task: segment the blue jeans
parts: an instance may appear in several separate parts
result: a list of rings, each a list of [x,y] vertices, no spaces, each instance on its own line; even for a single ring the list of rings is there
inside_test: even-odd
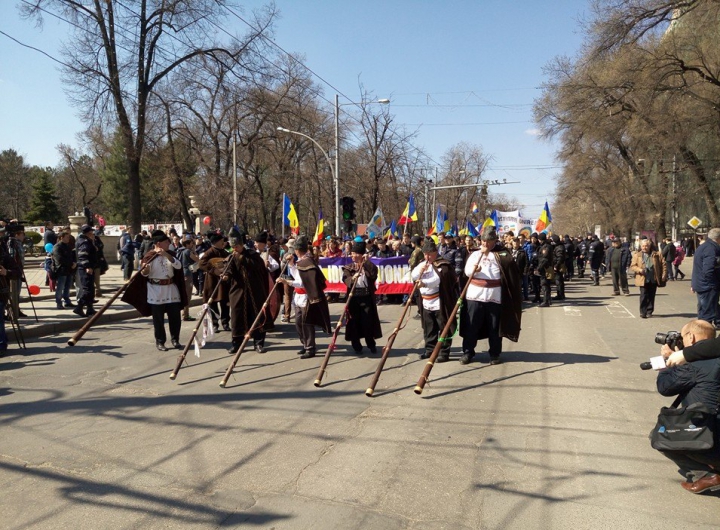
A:
[[[57,278],[57,282],[55,294],[55,299],[57,306],[61,305],[63,300],[66,305],[71,303],[69,296],[70,287],[72,283],[72,276],[68,275],[59,275]]]
[[[716,289],[709,289],[711,290],[696,293],[697,297],[698,319],[707,321],[712,324],[715,324],[719,322],[717,315],[718,303],[720,292]]]
[[[6,351],[8,348],[7,336],[5,330],[5,303],[0,299],[0,353]]]

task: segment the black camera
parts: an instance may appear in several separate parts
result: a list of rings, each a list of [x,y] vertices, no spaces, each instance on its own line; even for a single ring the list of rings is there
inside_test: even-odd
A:
[[[655,337],[655,343],[662,345],[666,344],[673,350],[678,349],[680,350],[684,348],[681,332],[677,331],[669,331],[666,333],[657,333]]]

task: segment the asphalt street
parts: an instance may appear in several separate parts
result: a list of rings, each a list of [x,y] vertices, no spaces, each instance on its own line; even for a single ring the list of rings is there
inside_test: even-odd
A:
[[[689,281],[672,282],[659,291],[653,318],[639,319],[637,289],[628,297],[613,297],[609,277],[595,288],[588,279],[567,283],[568,299],[545,309],[527,305],[519,343],[504,342],[503,365],[489,366],[486,352],[468,366],[459,365],[459,338],[455,339],[451,362],[436,365],[421,397],[412,392],[424,365],[417,354],[422,343],[421,321],[411,319],[399,335],[373,398],[364,395],[380,355],[355,355],[341,336],[322,388],[313,385],[321,359],[300,360],[293,326],[282,324],[267,337],[268,353],[245,352],[225,390],[218,385],[229,363],[228,333],[219,333],[197,358],[192,353],[175,381],[168,379],[179,351],[162,353],[155,350],[150,320],[142,318],[113,323],[91,330],[75,348],[66,348],[67,334],[33,339],[23,353],[15,349],[0,361],[0,527],[9,529],[114,528],[430,529],[525,528],[572,529],[719,528],[718,494],[693,495],[683,490],[674,465],[650,448],[647,437],[660,407],[671,402],[655,392],[655,374],[637,367],[660,350],[653,340],[655,333],[678,329],[696,314]],[[379,306],[385,337],[393,330],[400,313],[400,305]],[[335,321],[342,304],[330,305]],[[192,327],[184,325],[181,339],[187,339]],[[318,342],[326,347],[330,337],[321,335]]]

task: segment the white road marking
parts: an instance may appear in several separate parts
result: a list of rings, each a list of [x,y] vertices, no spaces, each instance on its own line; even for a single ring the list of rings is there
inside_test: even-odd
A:
[[[582,316],[580,307],[568,306],[564,306],[565,317],[566,316],[576,317],[580,317]]]
[[[621,302],[617,301],[613,301],[609,305],[605,306],[612,316],[616,318],[636,318]]]

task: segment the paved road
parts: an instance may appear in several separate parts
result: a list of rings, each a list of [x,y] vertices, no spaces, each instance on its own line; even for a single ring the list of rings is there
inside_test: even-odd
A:
[[[168,377],[177,354],[156,352],[148,318],[128,321],[92,330],[75,349],[64,348],[67,336],[52,336],[33,343],[25,354],[0,360],[0,469],[2,528],[163,528],[386,529],[540,528],[579,529],[683,527],[717,528],[720,523],[717,494],[694,496],[682,490],[673,465],[651,449],[646,436],[660,407],[670,401],[656,394],[653,373],[639,371],[638,364],[657,352],[654,333],[678,328],[694,315],[695,303],[687,281],[671,283],[658,294],[655,317],[639,320],[637,288],[630,297],[612,297],[608,279],[598,288],[585,281],[568,283],[568,300],[546,309],[530,307],[525,311],[520,343],[505,342],[504,365],[489,366],[486,353],[470,366],[459,365],[457,343],[450,363],[437,365],[422,397],[411,392],[423,367],[416,354],[422,338],[419,321],[412,319],[400,335],[373,399],[363,395],[379,356],[356,356],[342,346],[333,357],[324,387],[312,386],[321,359],[300,360],[291,326],[282,325],[268,337],[269,352],[244,354],[226,390],[217,385],[229,362],[223,333],[171,382]],[[399,315],[399,306],[379,307],[387,337]],[[336,316],[342,306],[330,306]]]

